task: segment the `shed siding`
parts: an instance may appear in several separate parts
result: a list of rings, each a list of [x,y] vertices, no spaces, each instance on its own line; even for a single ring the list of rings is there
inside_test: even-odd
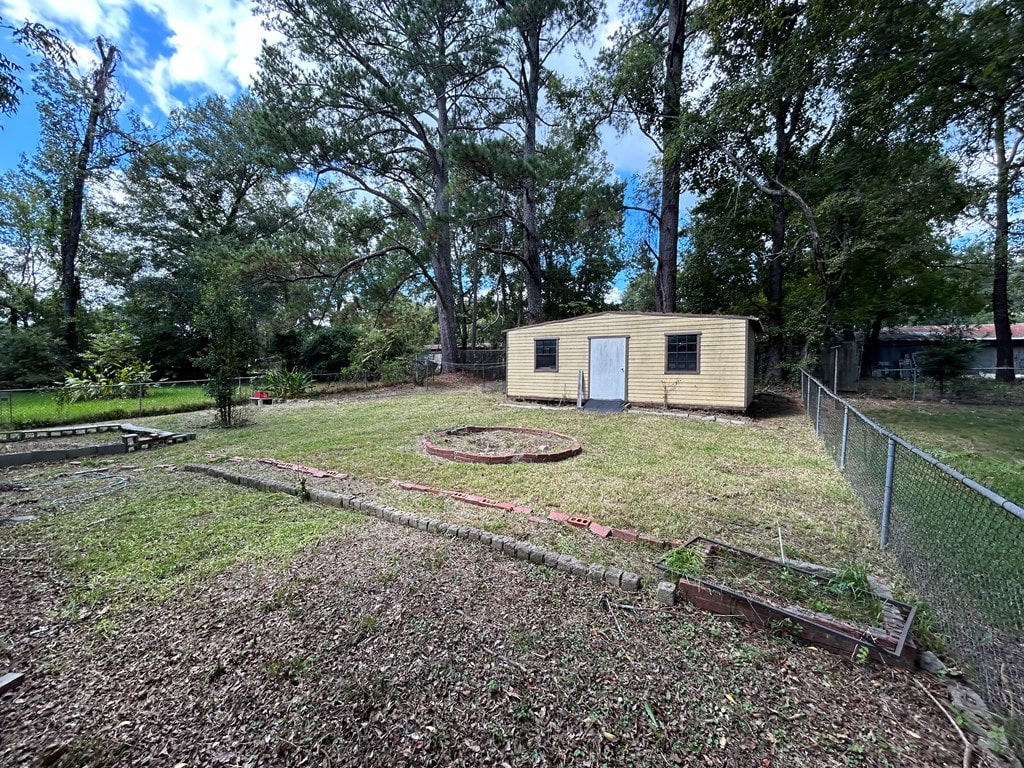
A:
[[[628,313],[604,313],[509,330],[507,337],[507,394],[511,397],[572,401],[576,400],[578,371],[584,371],[584,399],[588,398],[589,376],[589,338],[627,336],[627,399],[632,402],[669,405],[745,409],[751,401],[753,392],[751,351],[753,342],[749,318]],[[700,333],[699,373],[665,374],[666,334],[687,334]],[[558,338],[558,371],[534,371],[534,340]]]

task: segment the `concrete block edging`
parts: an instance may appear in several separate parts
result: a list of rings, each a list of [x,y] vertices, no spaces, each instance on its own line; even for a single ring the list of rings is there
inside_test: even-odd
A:
[[[355,498],[317,489],[307,489],[306,494],[309,501],[340,508],[349,508],[380,519],[431,533],[437,533],[489,545],[491,549],[531,564],[542,565],[585,578],[592,583],[605,583],[627,592],[640,592],[643,582],[641,575],[594,563],[585,563],[572,556],[543,549],[530,543],[464,525],[454,525],[432,518],[407,514],[393,507],[363,498]],[[182,469],[229,482],[270,492],[283,493],[301,498],[301,488],[280,481],[264,481],[209,465],[187,464]]]

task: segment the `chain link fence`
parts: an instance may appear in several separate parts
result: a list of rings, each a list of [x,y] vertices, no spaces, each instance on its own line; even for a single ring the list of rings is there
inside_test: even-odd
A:
[[[893,553],[909,575],[913,588],[927,602],[934,629],[994,710],[1000,710],[1018,730],[1024,725],[1024,509],[975,482],[872,421],[809,374],[802,371],[802,400],[816,431],[857,494],[878,519],[881,546]]]

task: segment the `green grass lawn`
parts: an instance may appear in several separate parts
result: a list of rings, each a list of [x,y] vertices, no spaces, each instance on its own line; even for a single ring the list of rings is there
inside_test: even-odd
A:
[[[420,390],[397,397],[327,400],[248,409],[251,424],[237,429],[208,429],[208,413],[183,414],[144,420],[165,428],[199,433],[197,442],[174,449],[175,461],[207,461],[208,451],[225,456],[269,456],[375,480],[407,480],[531,506],[543,513],[554,510],[675,540],[704,534],[770,554],[778,551],[780,531],[789,556],[835,561],[877,556],[873,524],[801,416],[749,422],[739,426],[633,413],[596,416],[571,409],[547,410],[506,407],[503,396],[479,391]],[[544,427],[580,438],[584,453],[570,460],[548,464],[477,465],[448,462],[428,456],[418,442],[428,431],[464,424]],[[390,503],[421,514],[435,514],[451,504],[436,497],[402,491],[380,482],[377,492]]]
[[[78,401],[62,407],[58,406],[54,391],[14,391],[2,393],[10,402],[0,401],[0,428],[25,428],[138,418],[140,414],[140,402],[138,398]],[[201,386],[182,385],[178,386],[156,386],[148,389],[141,403],[142,415],[172,413],[210,407],[212,401]]]
[[[668,539],[687,540],[700,534],[768,555],[778,554],[780,536],[788,556],[838,565],[859,562],[878,572],[896,571],[878,549],[872,516],[865,512],[800,414],[733,425],[643,414],[590,415],[572,409],[548,410],[507,407],[503,396],[482,389],[457,391],[427,388],[390,396],[330,398],[239,409],[244,426],[228,429],[215,427],[210,410],[132,420],[199,436],[194,442],[133,455],[132,462],[143,468],[127,492],[69,503],[75,512],[41,520],[66,560],[88,576],[87,602],[134,585],[159,594],[199,575],[217,572],[238,561],[284,559],[338,524],[336,511],[315,511],[291,498],[248,492],[202,477],[154,469],[158,466],[241,457],[269,457],[347,473],[365,482],[368,494],[402,509],[529,539],[549,548],[652,575],[656,554],[643,546],[603,540],[562,525],[537,525],[521,514],[472,507],[437,496],[400,490],[388,480],[407,480],[531,506],[541,518],[553,510]],[[581,456],[551,464],[484,465],[449,462],[426,455],[419,441],[428,431],[465,424],[542,427],[578,437],[584,447]]]
[[[1024,408],[1017,406],[971,405],[898,401],[865,400],[857,403],[863,412],[883,425],[967,476],[1020,505],[1024,506]]]

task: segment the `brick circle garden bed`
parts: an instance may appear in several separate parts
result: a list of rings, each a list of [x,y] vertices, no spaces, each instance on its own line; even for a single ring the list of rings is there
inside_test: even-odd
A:
[[[505,426],[476,426],[468,425],[432,433],[422,440],[425,450],[432,455],[458,462],[495,464],[517,462],[546,462],[559,461],[580,454],[582,447],[576,438],[548,430]]]

